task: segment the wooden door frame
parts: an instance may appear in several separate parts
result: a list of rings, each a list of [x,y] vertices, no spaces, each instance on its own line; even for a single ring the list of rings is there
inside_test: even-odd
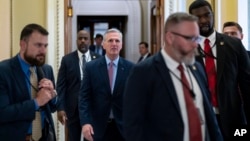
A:
[[[64,40],[65,38],[64,43],[65,47],[64,50],[64,54],[68,54],[68,53],[72,52],[72,46],[71,48],[72,44],[72,17],[74,13],[73,14],[72,5],[72,0],[64,0],[64,26],[65,24],[64,33]]]
[[[154,54],[159,51],[164,44],[164,10],[164,0],[154,0],[156,1],[152,1],[152,3],[150,11],[151,27],[150,34],[152,35],[150,41],[151,39],[151,53]],[[154,16],[154,12],[155,10],[155,14]]]

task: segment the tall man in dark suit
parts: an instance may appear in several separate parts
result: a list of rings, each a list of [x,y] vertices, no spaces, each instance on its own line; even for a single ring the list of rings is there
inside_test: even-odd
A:
[[[138,61],[138,63],[150,57],[151,55],[148,49],[148,43],[146,42],[140,42],[139,45],[139,52],[141,56]]]
[[[95,45],[91,45],[89,48],[90,50],[100,55],[104,56],[106,52],[102,45],[103,37],[101,34],[96,34],[95,39]]]
[[[141,63],[138,64],[132,69],[127,81],[125,89],[123,106],[124,106],[124,131],[126,141],[209,141],[222,141],[222,137],[211,105],[207,97],[208,93],[206,78],[205,73],[200,64],[195,62],[195,52],[199,39],[199,30],[196,17],[188,14],[179,12],[181,13],[174,13],[169,16],[165,24],[164,37],[165,41],[165,45],[159,53]]]
[[[15,57],[1,62],[0,65],[0,114],[1,112],[0,121],[0,138],[4,141],[21,141],[31,140],[36,137],[35,140],[44,141],[56,141],[55,130],[51,112],[55,111],[56,101],[55,97],[57,92],[54,89],[54,79],[52,67],[45,64],[45,59],[48,43],[48,33],[46,29],[37,24],[28,24],[22,30],[20,38],[20,52]],[[38,121],[42,129],[36,133],[31,131],[38,126],[31,122],[38,118],[42,119]],[[30,68],[35,69],[34,77],[39,85],[34,85],[30,80],[30,74],[31,76]],[[32,90],[37,95],[32,98]],[[38,114],[41,116],[34,116]]]
[[[250,122],[250,88],[249,90],[250,82],[250,63],[248,55],[242,43],[239,39],[233,38],[219,33],[214,30],[214,14],[212,11],[211,5],[207,1],[203,0],[195,0],[189,7],[189,13],[193,14],[199,18],[198,24],[200,28],[200,32],[202,39],[200,43],[199,52],[200,56],[197,56],[197,60],[203,65],[207,72],[208,80],[214,79],[214,83],[209,83],[210,90],[211,94],[210,98],[213,105],[214,112],[216,113],[218,122],[223,135],[225,140],[232,140],[236,129],[238,129],[246,126],[246,124]],[[210,45],[210,51],[206,50]],[[209,63],[214,63],[214,67],[210,67],[213,66]],[[205,43],[210,40],[209,44]],[[215,84],[214,88],[210,87]],[[211,59],[214,61],[207,61]],[[214,73],[211,73],[212,69]]]
[[[79,97],[79,108],[80,120],[82,128],[82,132],[85,138],[90,141],[123,141],[124,139],[122,127],[123,126],[122,113],[123,108],[122,104],[123,98],[124,86],[128,76],[129,72],[133,65],[132,63],[124,59],[119,56],[120,51],[122,48],[122,34],[119,30],[115,29],[110,29],[105,32],[104,37],[103,46],[106,51],[106,55],[102,57],[92,61],[86,64],[84,75]]]
[[[80,87],[81,81],[83,77],[83,69],[85,65],[85,63],[97,58],[97,57],[101,56],[99,55],[90,51],[89,52],[90,39],[90,35],[87,31],[83,30],[80,30],[77,35],[77,41],[76,39],[77,47],[78,49],[75,51],[66,55],[62,58],[61,65],[59,70],[56,88],[58,93],[58,103],[57,107],[58,115],[58,119],[64,126],[65,122],[66,122],[68,130],[68,137],[69,141],[80,141],[81,133],[81,129],[78,108],[78,98]]]

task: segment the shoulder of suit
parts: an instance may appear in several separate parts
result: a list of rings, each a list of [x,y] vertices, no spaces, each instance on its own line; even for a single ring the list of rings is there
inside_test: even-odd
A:
[[[89,66],[90,65],[95,65],[105,62],[105,57],[100,56],[100,57],[95,58],[97,59],[93,59],[90,61],[86,63],[88,64],[85,64]]]
[[[71,52],[63,56],[63,58],[69,58],[73,56],[77,56],[78,58],[78,55],[77,50],[72,52]]]
[[[231,43],[241,43],[241,40],[237,38],[225,35],[226,34],[217,33],[216,36],[216,40],[219,40],[219,43],[222,44],[220,42],[225,42],[228,43],[226,42]]]
[[[134,64],[134,63],[122,57],[119,57],[118,65],[119,64],[124,65],[125,67],[125,65],[129,66],[133,66]]]
[[[52,66],[48,64],[45,64],[41,67],[44,69],[51,69],[52,71]]]
[[[90,55],[92,59],[96,59],[102,56],[90,50],[89,51]]]
[[[11,68],[11,66],[17,67],[17,65],[14,61],[15,57],[12,58],[3,60],[0,62],[0,68],[1,72],[12,72],[9,70],[13,70]],[[5,75],[5,73],[0,73],[1,74]]]

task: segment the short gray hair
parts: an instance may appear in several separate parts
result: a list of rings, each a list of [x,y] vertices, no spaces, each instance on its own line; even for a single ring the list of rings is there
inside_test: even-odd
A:
[[[121,31],[115,28],[110,28],[112,29],[108,29],[104,34],[103,38],[104,42],[106,39],[106,35],[109,33],[119,33],[122,41],[123,34],[122,36],[122,33],[120,32]]]
[[[197,22],[198,20],[198,18],[196,16],[188,14],[189,13],[181,12],[178,12],[174,13],[170,15],[169,16],[166,21],[165,23],[165,27],[164,29],[165,33],[173,26],[185,21]]]

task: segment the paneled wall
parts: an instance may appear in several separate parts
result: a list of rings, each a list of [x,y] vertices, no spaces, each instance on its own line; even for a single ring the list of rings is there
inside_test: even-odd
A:
[[[0,56],[0,61],[9,58],[11,55],[11,23],[11,19],[10,21],[11,15],[11,1],[9,0],[1,0],[0,3],[0,20],[1,18],[0,27],[0,32],[1,30],[0,39],[0,49],[1,47]]]

